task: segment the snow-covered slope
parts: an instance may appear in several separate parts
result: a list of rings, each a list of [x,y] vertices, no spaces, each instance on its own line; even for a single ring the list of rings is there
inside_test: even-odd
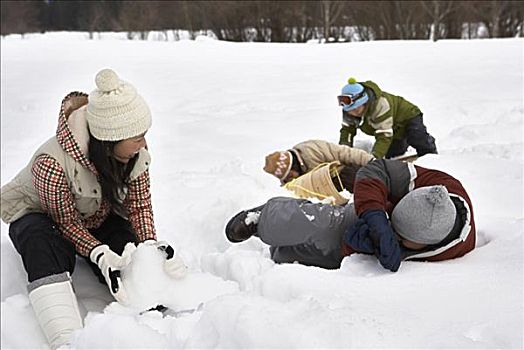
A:
[[[229,43],[206,40],[173,42],[89,41],[64,33],[26,39],[4,38],[1,43],[1,181],[4,185],[26,164],[35,148],[55,132],[60,101],[70,90],[92,91],[96,72],[108,66],[135,85],[149,103],[153,113],[153,126],[147,137],[153,160],[151,169],[153,202],[159,238],[173,242],[191,268],[189,279],[179,282],[165,281],[157,271],[164,301],[181,310],[192,310],[204,302],[196,311],[163,318],[156,312],[139,315],[112,302],[108,292],[96,280],[80,257],[73,278],[80,302],[88,313],[85,329],[74,334],[74,349],[170,348],[523,348],[523,39],[463,41],[388,41],[329,45]],[[463,258],[439,263],[405,262],[395,275],[381,268],[373,258],[357,255],[346,258],[339,270],[331,271],[297,265],[275,265],[268,257],[268,247],[254,238],[233,247],[223,236],[226,221],[239,210],[257,206],[273,196],[285,194],[276,180],[262,171],[265,154],[314,137],[337,142],[341,116],[335,97],[349,76],[376,81],[384,90],[403,96],[423,109],[426,126],[437,139],[440,155],[420,158],[416,164],[445,170],[461,180],[473,200],[478,232],[477,249]],[[7,225],[1,223],[1,348],[6,349],[42,348],[45,341],[27,301],[25,270],[9,239]],[[158,269],[154,255],[141,260]],[[144,281],[146,292],[155,290],[149,281]]]

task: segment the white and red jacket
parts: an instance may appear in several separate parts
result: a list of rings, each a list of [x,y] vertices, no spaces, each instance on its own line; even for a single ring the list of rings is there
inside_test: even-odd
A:
[[[4,222],[10,223],[29,213],[38,212],[48,214],[57,225],[61,233],[73,243],[78,253],[87,257],[93,248],[101,244],[88,230],[100,226],[110,214],[109,203],[103,199],[97,171],[87,154],[89,137],[85,115],[85,106],[87,102],[87,94],[73,92],[64,98],[61,105],[57,133],[37,150],[27,166],[19,172],[15,178],[1,189],[1,217]],[[151,201],[149,171],[150,156],[146,149],[139,151],[139,157],[130,175],[130,179],[123,204],[127,211],[127,216],[139,240],[156,239]]]
[[[472,203],[466,191],[459,180],[444,172],[437,170],[422,167],[400,161],[379,159],[371,162],[358,171],[356,179],[354,195],[356,212],[359,216],[366,211],[376,209],[383,210],[390,214],[397,203],[411,191],[417,188],[436,185],[442,185],[446,187],[451,197],[459,198],[465,209],[465,216],[462,226],[454,239],[450,242],[442,246],[437,246],[405,258],[418,260],[439,261],[461,257],[475,248],[476,234]],[[354,252],[352,248],[346,245],[343,250],[344,255],[348,255]]]

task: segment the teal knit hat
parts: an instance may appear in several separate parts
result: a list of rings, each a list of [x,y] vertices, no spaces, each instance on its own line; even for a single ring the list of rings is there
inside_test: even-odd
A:
[[[340,96],[350,96],[352,100],[351,104],[343,105],[343,110],[347,112],[357,108],[366,103],[369,99],[368,94],[366,93],[363,85],[357,82],[355,78],[348,78],[348,84],[343,87]]]

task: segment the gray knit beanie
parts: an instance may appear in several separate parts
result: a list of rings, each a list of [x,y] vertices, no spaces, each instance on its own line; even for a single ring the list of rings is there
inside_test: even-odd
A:
[[[451,231],[455,223],[456,211],[455,205],[450,198],[447,189],[441,185],[422,187],[409,192],[395,207],[391,216],[391,222],[393,227],[397,234],[410,241],[422,244],[436,244],[442,241]]]
[[[113,70],[109,69],[104,69],[99,72],[95,79],[97,89],[91,92],[88,99],[87,112],[87,120],[90,132],[96,138],[103,141],[119,141],[137,136],[146,132],[150,127],[152,123],[150,110],[147,104],[132,85],[121,80]]]

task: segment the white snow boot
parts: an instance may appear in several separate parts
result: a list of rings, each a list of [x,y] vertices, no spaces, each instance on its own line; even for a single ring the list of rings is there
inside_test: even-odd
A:
[[[72,332],[83,327],[82,320],[77,301],[68,272],[62,274],[49,276],[32,282],[28,287],[30,301],[39,323],[49,343],[52,350],[56,349],[70,342],[70,337]]]

